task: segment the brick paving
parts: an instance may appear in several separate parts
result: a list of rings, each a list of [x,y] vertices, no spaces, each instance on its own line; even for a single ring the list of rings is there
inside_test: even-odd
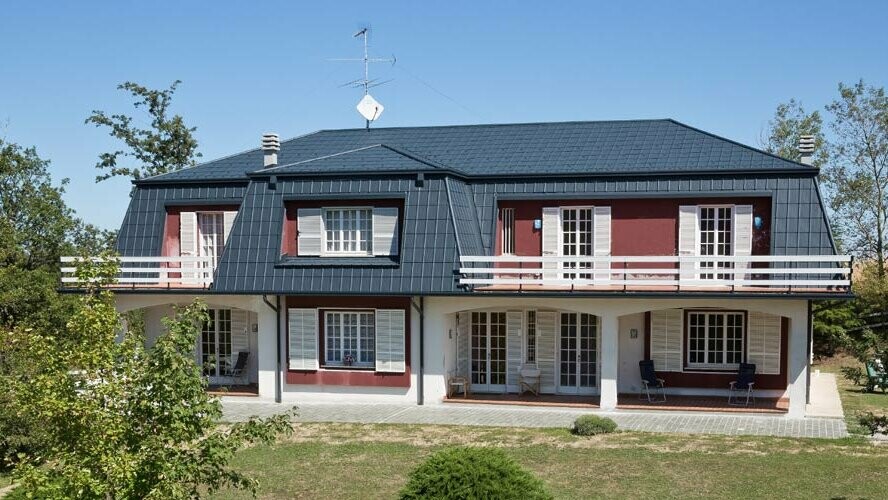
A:
[[[568,427],[576,417],[585,414],[597,414],[612,418],[624,430],[672,433],[770,436],[808,438],[842,438],[848,435],[844,420],[833,418],[790,419],[784,416],[766,415],[642,411],[619,410],[608,412],[577,408],[531,407],[462,404],[458,405],[423,405],[324,403],[298,404],[297,415],[293,421],[312,422],[386,423],[522,427]],[[252,399],[223,398],[224,420],[239,421],[254,416],[268,416],[285,411],[293,406]]]

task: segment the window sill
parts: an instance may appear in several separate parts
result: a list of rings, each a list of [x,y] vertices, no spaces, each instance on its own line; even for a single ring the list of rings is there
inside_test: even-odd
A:
[[[274,266],[278,268],[326,267],[388,267],[393,268],[398,267],[400,263],[397,256],[361,256],[349,257],[339,256],[331,257],[311,256],[302,257],[285,255]]]
[[[727,373],[732,374],[737,372],[738,368],[737,366],[732,367],[727,365],[723,366],[714,365],[702,366],[685,366],[683,370],[685,374],[686,373]]]
[[[322,370],[339,371],[346,371],[369,372],[374,372],[376,367],[372,366],[365,366],[367,367],[359,366],[330,365],[321,365],[320,368]]]

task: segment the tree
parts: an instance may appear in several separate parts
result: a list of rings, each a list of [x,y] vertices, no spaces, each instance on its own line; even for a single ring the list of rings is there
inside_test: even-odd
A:
[[[813,159],[813,166],[820,167],[826,163],[828,156],[825,137],[822,130],[822,117],[818,111],[807,113],[801,103],[792,99],[786,103],[779,104],[773,117],[769,122],[768,129],[760,140],[762,149],[770,153],[795,161],[801,160],[798,149],[800,136],[809,135],[814,136],[815,144],[815,153]]]
[[[228,486],[256,493],[257,482],[230,467],[229,462],[236,451],[250,443],[271,443],[279,434],[291,431],[288,414],[220,426],[221,402],[207,394],[206,382],[192,354],[202,322],[207,320],[206,307],[199,302],[176,310],[175,317],[165,320],[166,332],[148,349],[140,332],[125,331],[120,342],[117,338],[121,325],[112,294],[101,286],[117,273],[117,264],[111,263],[80,268],[78,278],[92,284],[80,298],[80,306],[69,322],[69,335],[62,341],[43,332],[16,330],[7,334],[10,342],[24,346],[34,363],[28,377],[7,377],[3,382],[9,389],[17,413],[42,424],[48,443],[39,451],[22,457],[15,470],[16,479],[27,494],[40,498],[194,498]]]
[[[832,221],[847,249],[858,255],[875,260],[878,280],[885,279],[886,235],[888,228],[888,101],[884,89],[866,85],[861,81],[850,86],[840,83],[838,88],[840,97],[826,107],[833,117],[832,128],[835,137],[831,146],[832,158],[824,172],[824,180],[834,217]]]
[[[136,127],[133,123],[133,118],[124,114],[107,115],[102,111],[94,110],[85,122],[100,127],[108,127],[111,136],[124,142],[128,149],[104,153],[100,155],[96,168],[104,172],[96,177],[96,183],[116,176],[126,176],[138,179],[178,170],[195,164],[201,154],[197,152],[198,144],[193,135],[197,128],[187,127],[180,115],[168,116],[170,104],[177,87],[182,82],[175,80],[167,90],[153,90],[133,82],[125,82],[116,88],[129,92],[135,100],[134,108],[145,107],[151,119],[150,128],[145,129]],[[134,159],[138,166],[119,166],[118,161],[128,157]]]

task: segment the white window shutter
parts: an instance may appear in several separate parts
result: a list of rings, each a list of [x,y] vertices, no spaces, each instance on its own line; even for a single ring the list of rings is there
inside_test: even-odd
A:
[[[560,238],[561,212],[559,207],[542,207],[542,257],[552,257],[560,255]],[[541,265],[543,269],[558,269],[558,262],[545,262]],[[558,273],[544,273],[543,279],[558,279]]]
[[[289,369],[294,370],[315,370],[319,369],[318,354],[318,310],[313,308],[288,308],[288,317],[289,359]]]
[[[507,311],[506,315],[507,351],[507,386],[514,387],[517,391],[518,381],[518,373],[522,364],[523,324],[524,311],[516,310],[518,311]]]
[[[752,252],[753,228],[753,207],[750,205],[736,205],[733,209],[733,223],[734,235],[733,239],[734,245],[733,252],[735,256],[750,256]],[[748,263],[744,262],[735,262],[735,269],[745,270],[748,266]],[[744,279],[744,275],[737,273],[735,279]]]
[[[470,377],[469,368],[470,342],[470,312],[457,313],[457,342],[456,357],[457,361],[456,366],[457,375],[466,377]]]
[[[398,235],[399,231],[399,209],[396,207],[374,207],[373,212],[372,229],[373,233],[372,250],[373,255],[398,255],[399,241]]]
[[[666,372],[682,372],[682,309],[669,309],[666,310],[651,311],[650,344],[650,357],[654,362],[655,370]]]
[[[555,392],[556,356],[556,352],[555,348],[556,342],[557,318],[558,313],[554,311],[538,311],[536,315],[537,325],[537,343],[536,347],[537,351],[537,368],[541,371],[540,379],[541,391],[550,392]]]
[[[401,309],[378,309],[375,314],[376,322],[376,337],[375,370],[379,372],[402,373],[406,372],[406,344],[405,311]]]
[[[236,361],[236,357],[235,353],[240,352],[245,352],[249,351],[248,331],[249,327],[249,312],[241,309],[231,309],[231,340],[232,362]]]
[[[611,206],[596,206],[594,209],[594,257],[605,257],[611,255]],[[611,280],[611,275],[610,271],[595,273],[595,280]],[[608,270],[612,267],[609,262],[596,262],[594,268]]]
[[[192,257],[197,256],[197,241],[198,237],[197,232],[197,212],[180,212],[180,213],[179,255],[185,257]],[[198,276],[195,270],[197,266],[195,262],[183,262],[181,264],[183,281],[195,280]]]
[[[227,243],[228,238],[230,234],[235,218],[237,215],[237,211],[227,211],[223,213],[223,244]]]
[[[317,256],[321,255],[322,233],[322,224],[321,209],[317,208],[301,208],[297,210],[297,230],[298,234],[297,238],[298,256]]]
[[[780,374],[781,352],[782,320],[780,316],[751,311],[748,315],[747,336],[747,362],[756,364],[756,373],[767,374]]]
[[[699,252],[699,234],[698,207],[695,205],[684,205],[679,207],[679,219],[678,252],[678,256],[696,256]],[[683,280],[691,280],[695,279],[695,271],[697,267],[695,262],[689,261],[680,263],[680,278]]]

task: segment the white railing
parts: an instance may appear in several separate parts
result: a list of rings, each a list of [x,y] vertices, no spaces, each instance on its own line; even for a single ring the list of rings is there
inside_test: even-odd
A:
[[[619,256],[593,257],[528,256],[461,256],[459,284],[475,287],[526,290],[547,288],[557,289],[585,287],[628,290],[649,287],[677,290],[721,290],[728,289],[841,292],[849,291],[851,286],[852,257],[846,255],[826,256],[805,255],[799,256]]]
[[[199,288],[207,288],[213,283],[215,257],[192,257],[188,256],[128,257],[122,256],[115,259],[121,264],[115,284],[138,288],[139,287],[154,288],[158,287]],[[63,285],[76,285],[82,282],[76,275],[77,271],[77,264],[85,260],[80,257],[61,257],[61,263],[70,265],[61,267]],[[100,262],[102,258],[92,258],[92,262]]]

